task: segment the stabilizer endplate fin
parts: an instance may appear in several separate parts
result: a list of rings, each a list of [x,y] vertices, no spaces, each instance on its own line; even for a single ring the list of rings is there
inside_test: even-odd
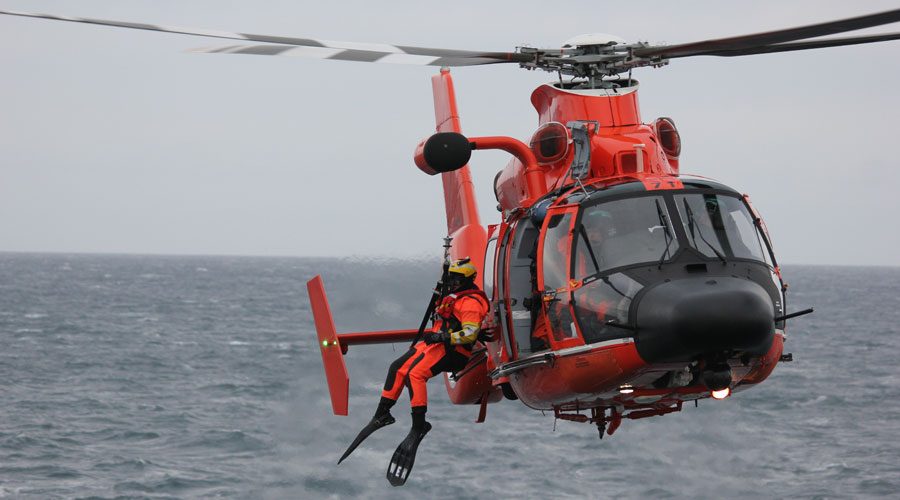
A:
[[[336,331],[321,276],[317,275],[307,283],[310,303],[316,326],[319,348],[320,348],[334,415],[348,415],[349,381],[348,373],[344,362],[342,349]]]

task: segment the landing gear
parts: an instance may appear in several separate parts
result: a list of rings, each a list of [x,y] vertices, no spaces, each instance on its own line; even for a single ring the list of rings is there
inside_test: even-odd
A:
[[[501,389],[504,397],[509,400],[517,400],[519,399],[509,383],[505,381],[505,383],[500,384]]]
[[[595,423],[598,429],[599,435],[599,439],[603,439],[604,433],[607,428],[607,420],[605,414],[606,410],[599,408],[594,408],[591,410],[592,416],[591,420]]]
[[[564,412],[559,408],[554,408],[554,414],[555,418],[570,421],[595,424],[598,430],[599,438],[603,440],[604,434],[611,436],[619,427],[623,417],[617,408],[613,407],[609,408],[598,407],[592,408],[590,417],[579,412],[571,413]],[[609,409],[609,415],[606,414]]]

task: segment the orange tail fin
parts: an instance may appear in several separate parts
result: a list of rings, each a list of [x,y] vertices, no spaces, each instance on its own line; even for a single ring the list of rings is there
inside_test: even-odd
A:
[[[451,256],[455,258],[470,257],[478,270],[478,285],[482,285],[482,273],[486,240],[486,229],[481,225],[469,165],[452,172],[441,174],[443,183],[448,234],[453,237]],[[436,126],[436,132],[453,132],[462,133],[457,109],[453,84],[449,69],[443,67],[439,74],[432,77]]]

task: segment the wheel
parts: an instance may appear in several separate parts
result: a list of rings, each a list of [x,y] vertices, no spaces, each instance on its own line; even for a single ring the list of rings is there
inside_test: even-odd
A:
[[[511,400],[519,400],[518,396],[517,396],[509,383],[501,383],[500,386],[503,394],[506,399]]]

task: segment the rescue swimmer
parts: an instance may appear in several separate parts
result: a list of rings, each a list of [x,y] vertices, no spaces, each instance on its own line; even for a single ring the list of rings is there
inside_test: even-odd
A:
[[[373,432],[396,421],[390,412],[406,386],[409,392],[412,418],[412,427],[408,435],[397,449],[392,460],[392,466],[407,474],[412,467],[418,444],[431,428],[431,424],[424,419],[427,409],[427,382],[429,378],[444,372],[458,372],[466,366],[490,308],[490,301],[475,283],[477,269],[467,258],[452,262],[447,269],[446,282],[446,294],[440,298],[434,310],[432,330],[426,333],[405,353],[394,361],[390,366],[380,400],[373,417],[343,454],[338,463],[342,462]]]

